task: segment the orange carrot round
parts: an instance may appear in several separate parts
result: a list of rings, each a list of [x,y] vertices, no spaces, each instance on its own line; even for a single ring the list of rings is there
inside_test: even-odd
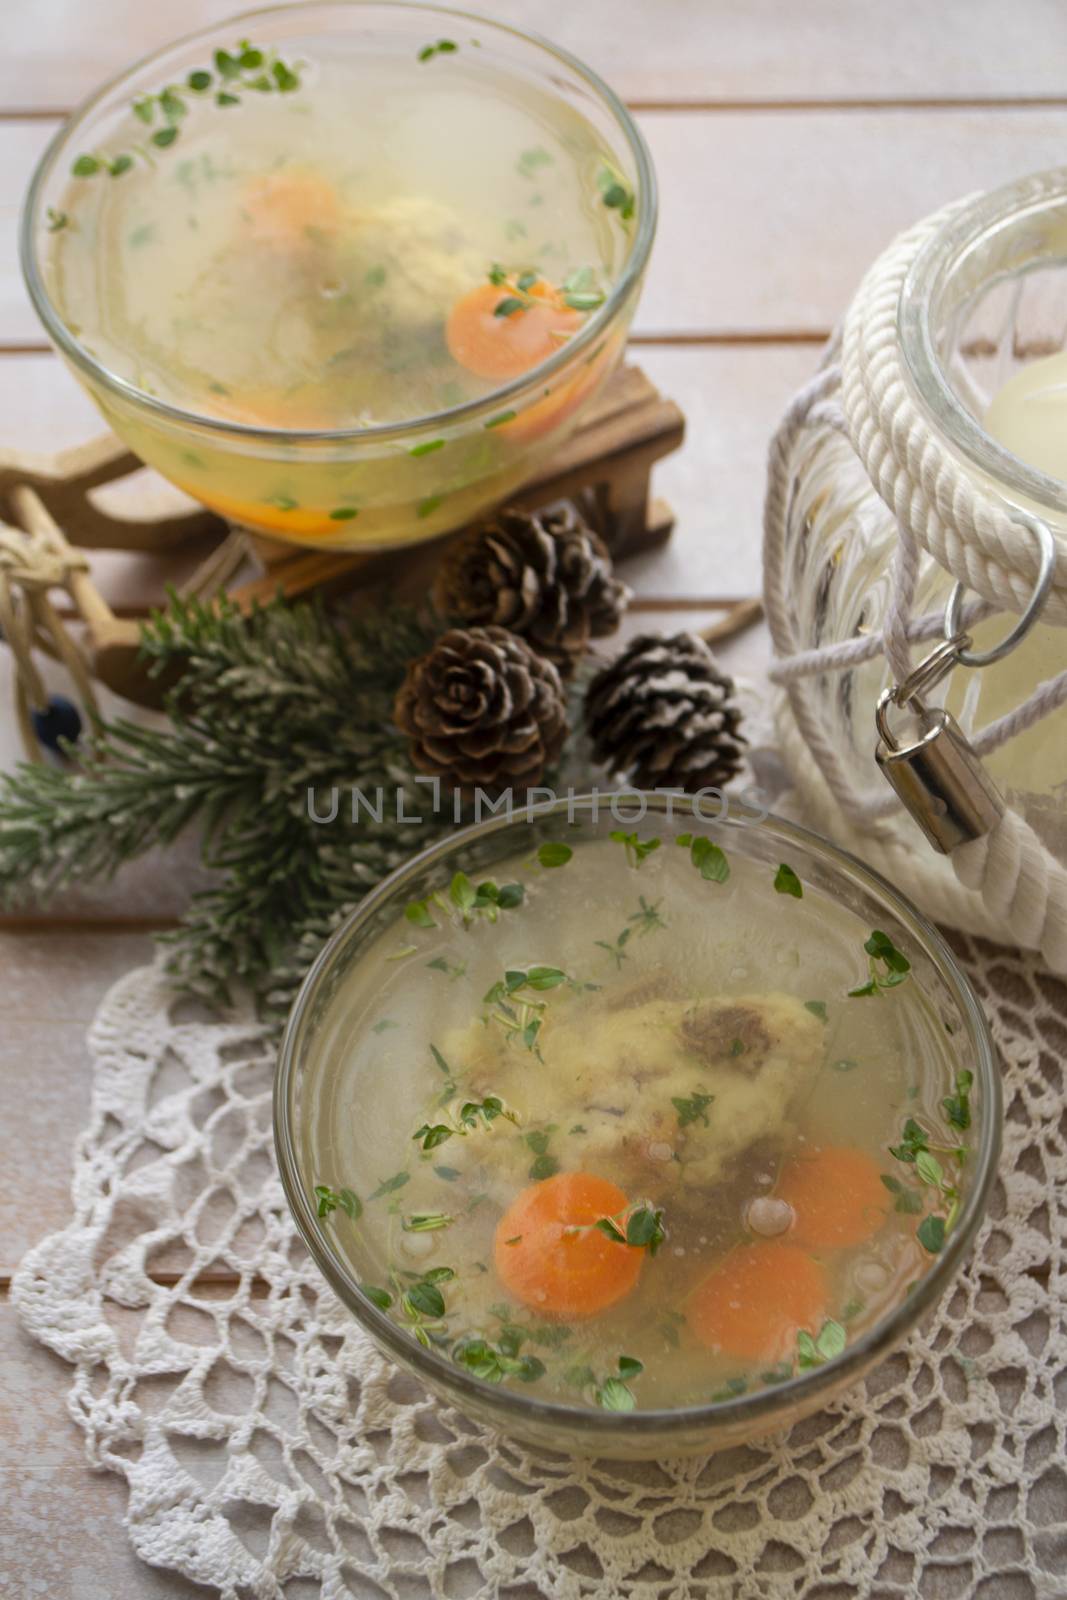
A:
[[[792,1243],[816,1250],[844,1248],[864,1243],[881,1228],[889,1209],[888,1194],[881,1181],[879,1164],[862,1149],[845,1146],[816,1146],[802,1156],[794,1156],[783,1168],[775,1194],[792,1206],[796,1217],[788,1236]]]
[[[825,1317],[828,1293],[824,1270],[812,1257],[794,1245],[769,1241],[737,1246],[696,1289],[686,1304],[687,1323],[699,1340],[714,1352],[737,1360],[776,1361],[792,1353],[799,1329],[818,1331]]]
[[[485,379],[502,380],[516,377],[540,364],[557,351],[566,338],[582,325],[582,315],[564,305],[556,291],[545,280],[538,280],[529,290],[521,293],[509,283],[483,283],[464,295],[453,305],[446,322],[446,342],[453,359],[467,370]],[[498,310],[510,300],[521,301],[523,306],[498,315]]]
[[[335,188],[320,172],[307,168],[283,170],[254,178],[245,186],[241,201],[241,210],[253,239],[259,243],[275,247],[307,242],[310,229],[332,234],[337,229],[340,218],[340,206]]]
[[[496,1230],[494,1252],[496,1271],[509,1294],[544,1315],[565,1319],[593,1317],[631,1292],[640,1274],[644,1250],[611,1239],[592,1224],[605,1217],[618,1218],[628,1205],[626,1194],[610,1182],[585,1172],[558,1174],[522,1190],[501,1219]]]

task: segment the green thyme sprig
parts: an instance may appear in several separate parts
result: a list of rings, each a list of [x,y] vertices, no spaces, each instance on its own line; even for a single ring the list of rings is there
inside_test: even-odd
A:
[[[545,303],[544,298],[532,292],[541,280],[541,274],[531,267],[518,272],[510,271],[494,261],[487,273],[489,283],[507,291],[492,310],[495,317],[508,317],[527,312],[536,305]],[[560,287],[559,297],[564,307],[585,313],[598,309],[606,300],[606,293],[597,283],[592,267],[582,267],[569,274]]]
[[[801,1370],[822,1365],[840,1355],[846,1347],[847,1337],[845,1328],[838,1321],[827,1319],[816,1336],[805,1330],[798,1331],[796,1365]]]
[[[608,166],[603,166],[599,172],[597,182],[602,202],[606,207],[617,211],[621,220],[626,222],[632,219],[635,209],[635,196],[633,190],[618,173]]]
[[[617,970],[621,970],[622,964],[629,956],[625,948],[634,930],[629,924],[620,931],[614,942],[603,940],[594,941],[595,945],[607,952],[615,964]]]
[[[909,975],[911,964],[907,957],[897,949],[887,934],[875,929],[863,945],[868,957],[869,978],[847,992],[850,997],[876,996],[903,983]]]
[[[924,1217],[915,1233],[918,1241],[929,1254],[938,1254],[957,1220],[961,1198],[958,1187],[934,1152],[949,1156],[962,1166],[968,1152],[966,1145],[933,1144],[926,1130],[913,1118],[908,1118],[903,1125],[900,1143],[889,1148],[889,1153],[904,1166],[912,1167],[921,1184],[935,1191],[937,1202],[948,1206],[945,1216],[934,1210]],[[895,1210],[915,1214],[923,1209],[922,1197],[891,1176],[883,1175],[883,1184],[895,1197]],[[960,1115],[965,1112],[969,1126],[969,1091],[974,1077],[968,1072],[962,1072],[956,1078],[956,1097],[942,1103]]]
[[[354,1221],[359,1220],[363,1210],[362,1203],[359,1198],[351,1189],[343,1188],[336,1190],[326,1185],[315,1185],[314,1192],[317,1204],[317,1216],[324,1219],[339,1209],[350,1219]]]
[[[730,868],[725,852],[716,844],[705,836],[688,832],[677,835],[675,842],[678,846],[689,849],[691,862],[705,881],[724,883],[730,878]]]
[[[662,904],[662,899],[653,903],[649,903],[642,894],[639,898],[639,909],[628,917],[628,922],[634,925],[637,932],[643,936],[657,930],[666,928],[667,924],[659,909]]]
[[[644,860],[651,854],[660,848],[662,842],[658,837],[645,841],[641,841],[636,831],[612,830],[608,836],[613,842],[621,843],[624,847],[628,864],[635,868],[639,868]]]
[[[467,1101],[462,1104],[455,1116],[444,1122],[422,1124],[412,1135],[413,1140],[419,1141],[421,1150],[431,1152],[452,1137],[464,1137],[480,1128],[487,1129],[500,1117],[514,1124],[518,1122],[518,1115],[508,1108],[498,1096],[490,1095],[479,1101]]]
[[[471,1337],[459,1341],[453,1349],[453,1360],[477,1377],[491,1383],[498,1384],[508,1377],[514,1377],[527,1384],[544,1377],[546,1366],[537,1356],[520,1354],[524,1334],[517,1326],[511,1325],[502,1330],[496,1344],[483,1337]]]
[[[429,1269],[420,1275],[395,1272],[390,1275],[402,1319],[415,1339],[425,1348],[447,1342],[446,1325],[446,1303],[439,1286],[456,1278],[456,1271],[447,1265]]]
[[[230,51],[219,48],[213,55],[213,71],[205,68],[190,70],[181,84],[168,84],[157,92],[144,95],[132,103],[132,112],[144,126],[153,130],[148,134],[148,144],[157,149],[167,149],[176,142],[192,100],[211,96],[216,106],[226,108],[240,105],[242,93],[291,93],[300,87],[300,71],[304,63],[288,63],[273,50],[264,50],[243,39]],[[75,177],[90,177],[105,171],[112,177],[119,177],[133,167],[136,159],[151,160],[147,149],[135,145],[132,150],[109,157],[99,153],[81,153],[70,169]]]
[[[621,1354],[617,1361],[616,1372],[605,1376],[598,1376],[589,1365],[573,1366],[565,1375],[565,1380],[577,1388],[585,1390],[592,1389],[595,1403],[603,1409],[618,1412],[628,1412],[635,1409],[636,1400],[628,1384],[644,1371],[644,1364],[636,1358]]]
[[[436,908],[446,918],[467,928],[478,918],[495,924],[500,911],[515,909],[523,903],[525,893],[523,884],[516,882],[499,886],[488,879],[476,887],[464,872],[456,872],[446,893],[434,891],[422,899],[409,902],[404,909],[405,918],[417,927],[435,928],[440,926],[432,914],[431,907]]]
[[[664,1211],[645,1201],[636,1201],[616,1214],[602,1217],[589,1224],[568,1226],[563,1231],[563,1237],[577,1237],[595,1229],[614,1242],[635,1248],[647,1248],[650,1259],[654,1257],[667,1237],[664,1221]]]
[[[486,991],[482,1001],[490,1008],[483,1019],[487,1024],[495,1022],[504,1029],[509,1041],[517,1039],[540,1059],[539,1038],[547,1002],[534,1000],[527,991],[540,992],[549,991],[565,984],[577,987],[562,969],[536,964],[528,969],[510,969]]]

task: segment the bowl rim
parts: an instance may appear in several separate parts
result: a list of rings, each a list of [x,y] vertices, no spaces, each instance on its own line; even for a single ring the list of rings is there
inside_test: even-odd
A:
[[[906,368],[928,419],[970,463],[993,480],[999,492],[1013,502],[1033,502],[1060,519],[1067,510],[1067,486],[1015,454],[984,428],[957,396],[937,350],[931,319],[934,302],[951,271],[986,235],[1011,225],[1023,228],[1030,217],[1056,203],[1067,205],[1067,165],[1030,173],[959,203],[916,253],[904,276],[897,309],[897,329]]]
[[[101,102],[142,70],[198,42],[232,30],[238,33],[260,20],[310,10],[307,0],[285,0],[279,4],[253,8],[177,37],[126,65],[80,102],[50,140],[37,163],[23,201],[19,223],[19,255],[23,279],[37,315],[57,348],[92,381],[133,407],[180,426],[222,435],[233,441],[292,444],[343,441],[355,444],[403,439],[431,428],[455,427],[500,410],[504,404],[570,367],[576,357],[605,334],[640,286],[655,234],[658,214],[658,188],[648,145],[623,101],[598,73],[576,56],[540,35],[479,13],[426,0],[313,0],[314,9],[356,12],[364,7],[419,12],[507,35],[550,56],[584,82],[612,116],[635,162],[640,203],[637,228],[622,272],[603,302],[572,338],[540,364],[484,396],[447,409],[398,422],[343,429],[288,429],[250,424],[197,412],[150,394],[113,371],[90,352],[70,330],[46,287],[39,257],[39,210],[44,187],[64,150]]]
[[[431,1391],[476,1396],[506,1431],[507,1421],[553,1425],[585,1431],[598,1449],[621,1436],[685,1434],[706,1425],[710,1441],[717,1429],[749,1424],[756,1431],[761,1420],[789,1410],[790,1401],[806,1402],[859,1376],[893,1349],[945,1293],[971,1249],[996,1179],[1003,1120],[1001,1084],[990,1028],[973,987],[942,935],[897,889],[857,858],[809,829],[766,811],[758,818],[727,815],[713,822],[691,806],[692,796],[626,789],[571,796],[472,824],[427,847],[384,878],[334,932],[309,969],[291,1009],[280,1046],[273,1096],[274,1141],[282,1186],[297,1229],[328,1284],[381,1347],[424,1379]],[[982,1116],[973,1183],[946,1244],[905,1297],[838,1357],[775,1385],[723,1400],[682,1407],[640,1409],[620,1414],[546,1399],[478,1379],[435,1350],[424,1348],[363,1294],[355,1277],[320,1225],[300,1178],[289,1110],[289,1091],[307,1013],[340,950],[406,882],[456,850],[522,822],[538,822],[562,813],[569,821],[614,794],[644,798],[649,812],[669,816],[688,805],[695,824],[709,830],[753,828],[807,851],[884,902],[922,948],[951,991],[971,1038]]]

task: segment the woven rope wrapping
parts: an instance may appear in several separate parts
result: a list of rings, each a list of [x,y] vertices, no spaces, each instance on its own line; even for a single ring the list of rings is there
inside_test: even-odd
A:
[[[76,1150],[72,1221],[25,1256],[11,1289],[23,1325],[74,1367],[69,1412],[85,1433],[88,1460],[127,1479],[129,1539],[142,1559],[209,1585],[226,1600],[857,1600],[1062,1600],[1067,1569],[1067,1409],[1055,1394],[1067,1364],[1067,1129],[1064,1122],[1067,991],[1027,959],[958,942],[959,951],[983,999],[1002,1055],[1007,1113],[1001,1174],[972,1260],[923,1329],[851,1393],[784,1434],[705,1459],[651,1463],[571,1460],[501,1440],[440,1405],[375,1351],[308,1260],[285,1209],[269,1134],[273,1049],[249,1012],[190,1016],[156,967],[130,973],[107,996],[91,1031],[94,1072],[92,1119]]]
[[[1025,947],[1038,949],[1054,972],[1067,972],[1067,871],[1017,812],[1009,811],[986,837],[960,847],[949,857],[955,879],[935,870],[931,855],[883,824],[900,807],[890,792],[857,794],[848,767],[828,734],[816,674],[846,668],[871,654],[869,638],[847,641],[828,651],[805,651],[798,638],[785,563],[794,447],[804,429],[832,427],[846,436],[878,494],[897,521],[899,536],[890,604],[881,645],[899,682],[910,665],[909,641],[931,637],[929,618],[917,624],[912,613],[920,548],[997,611],[1022,612],[1034,590],[1039,562],[1032,535],[1003,508],[984,495],[974,475],[956,460],[914,400],[901,353],[897,322],[903,282],[919,250],[961,207],[957,203],[902,234],[866,275],[817,376],[793,401],[771,445],[764,527],[764,576],[768,620],[781,665],[771,676],[786,689],[779,726],[787,757],[820,821],[912,893],[932,913],[993,937],[1009,936]],[[1067,698],[1066,674],[974,740],[984,750],[1029,726]],[[1067,625],[1067,556],[1061,546],[1042,620]]]

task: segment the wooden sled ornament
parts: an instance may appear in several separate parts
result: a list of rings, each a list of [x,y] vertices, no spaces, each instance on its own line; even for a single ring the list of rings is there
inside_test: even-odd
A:
[[[0,452],[0,629],[16,655],[19,721],[29,753],[39,755],[30,713],[48,702],[32,657],[38,649],[64,662],[84,703],[93,708],[93,679],[135,702],[158,705],[161,685],[148,677],[139,656],[139,618],[116,615],[92,577],[86,551],[103,549],[167,554],[196,542],[211,541],[210,553],[180,590],[208,600],[225,591],[242,609],[283,596],[391,588],[413,598],[427,591],[435,566],[455,533],[419,545],[378,552],[312,549],[274,542],[198,506],[153,512],[137,506],[130,517],[102,507],[93,492],[143,469],[143,463],[117,437],[106,435],[50,458]],[[661,396],[639,368],[621,367],[555,457],[508,500],[528,508],[564,498],[577,499],[617,560],[655,548],[669,537],[674,522],[669,507],[649,495],[653,463],[682,444],[685,424],[680,408]],[[85,624],[84,650],[79,650],[65,624],[72,619]],[[161,578],[158,605],[166,599]]]

